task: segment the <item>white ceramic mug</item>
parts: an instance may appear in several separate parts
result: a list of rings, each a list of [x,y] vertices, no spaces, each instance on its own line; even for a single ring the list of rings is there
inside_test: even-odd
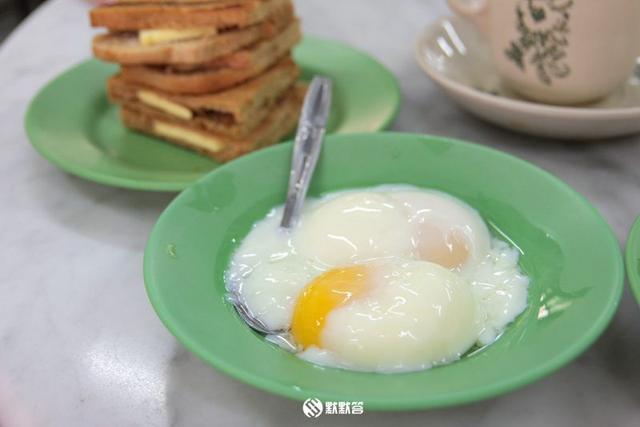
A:
[[[448,0],[451,7],[458,13],[470,19],[486,37],[490,45],[494,62],[503,81],[516,92],[529,99],[552,104],[577,104],[591,102],[604,97],[626,81],[633,72],[636,60],[640,53],[640,0]]]

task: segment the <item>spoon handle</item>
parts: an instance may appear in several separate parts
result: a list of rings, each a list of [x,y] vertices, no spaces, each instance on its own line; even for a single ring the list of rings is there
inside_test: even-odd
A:
[[[281,223],[281,227],[288,229],[296,223],[317,163],[324,137],[332,99],[332,82],[326,77],[315,77],[312,81],[306,94],[300,118],[293,148],[291,169],[287,197]]]

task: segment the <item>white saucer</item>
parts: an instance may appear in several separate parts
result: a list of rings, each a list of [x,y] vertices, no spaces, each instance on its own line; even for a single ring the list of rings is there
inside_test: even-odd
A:
[[[616,137],[640,132],[640,79],[635,75],[622,87],[605,99],[597,103],[578,107],[553,106],[526,101],[501,85],[499,77],[490,60],[490,54],[483,38],[470,23],[459,17],[443,18],[427,28],[417,41],[415,53],[417,61],[427,75],[463,108],[488,121],[507,128],[530,134],[563,139],[588,140]]]

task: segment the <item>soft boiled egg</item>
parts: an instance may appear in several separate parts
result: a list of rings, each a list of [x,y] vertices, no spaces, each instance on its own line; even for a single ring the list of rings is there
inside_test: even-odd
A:
[[[302,218],[294,236],[294,245],[302,255],[330,267],[388,257],[402,257],[433,262],[448,268],[462,269],[474,264],[489,251],[490,239],[488,229],[476,211],[459,200],[439,192],[420,190],[382,192],[386,187],[382,187],[375,192],[356,192],[344,194],[322,203]]]
[[[404,261],[397,259],[376,265],[364,265],[333,269],[321,275],[306,286],[296,302],[291,328],[292,337],[305,351],[302,356],[321,364],[327,364],[323,359],[322,349],[342,366],[358,370],[387,372],[408,371],[426,368],[436,363],[444,363],[457,359],[476,342],[479,330],[471,287],[466,280],[439,265],[422,261]]]
[[[502,331],[526,306],[528,279],[518,268],[518,250],[491,236],[485,223],[475,210],[463,202],[445,193],[406,186],[385,186],[376,188],[333,193],[316,200],[308,200],[294,230],[279,229],[282,207],[276,208],[254,226],[234,255],[225,277],[227,286],[264,325],[273,330],[284,330],[298,355],[315,363],[357,370],[392,372],[420,369],[454,360],[476,343],[484,346],[497,338]]]
[[[331,199],[318,205],[300,218],[299,225],[294,234],[294,244],[300,254],[328,267],[332,267],[374,259],[400,255],[409,256],[411,251],[411,230],[405,210],[399,204],[383,193],[369,192],[353,192]]]

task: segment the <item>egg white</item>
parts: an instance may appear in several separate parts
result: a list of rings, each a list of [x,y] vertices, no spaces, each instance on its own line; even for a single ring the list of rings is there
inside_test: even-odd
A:
[[[299,224],[293,235],[294,246],[300,254],[329,268],[382,258],[397,256],[410,256],[412,248],[412,227],[408,222],[403,208],[384,192],[349,192],[316,204],[316,206],[301,217]]]

